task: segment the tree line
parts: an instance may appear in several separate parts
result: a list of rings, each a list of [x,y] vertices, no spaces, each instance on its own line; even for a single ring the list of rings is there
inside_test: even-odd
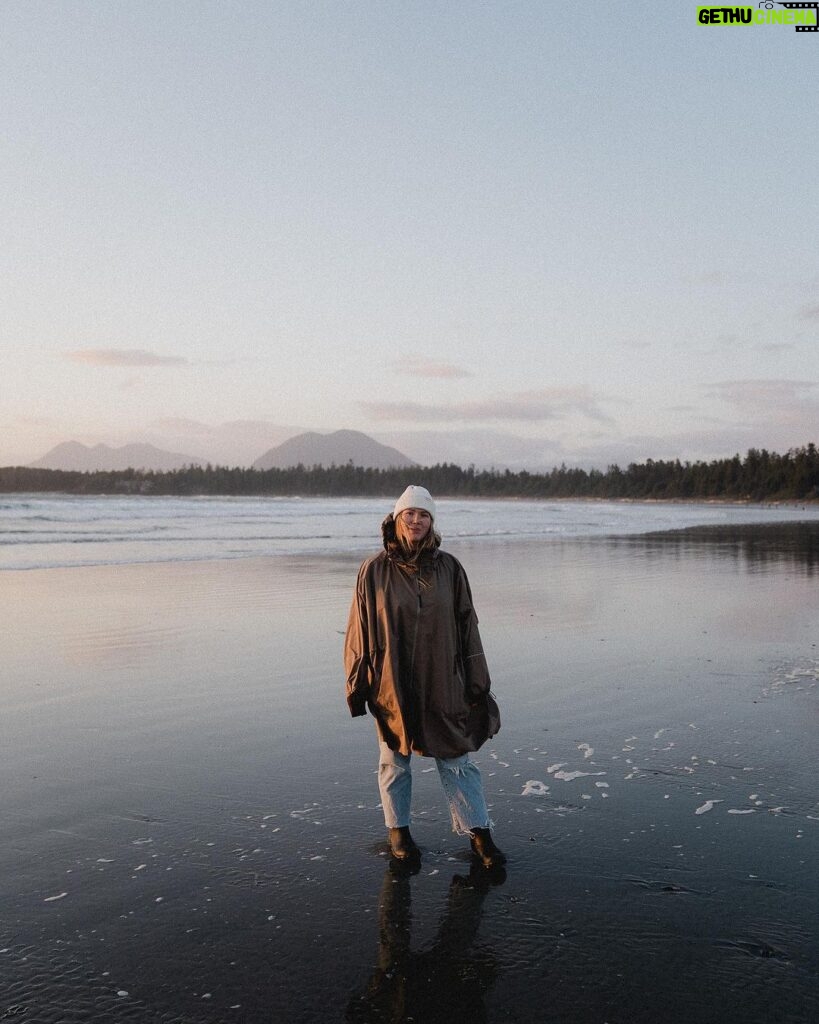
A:
[[[725,499],[758,501],[819,499],[819,452],[814,442],[783,454],[752,448],[744,455],[704,462],[656,461],[629,464],[624,470],[613,464],[604,471],[568,467],[564,464],[545,473],[491,469],[484,470],[447,463],[409,469],[372,469],[352,465],[310,466],[263,470],[222,466],[190,466],[170,471],[129,470],[111,471],[66,471],[19,467],[0,468],[0,493],[45,492],[96,494],[283,496],[395,496],[411,483],[423,482],[433,494],[452,497],[648,499],[659,500]]]

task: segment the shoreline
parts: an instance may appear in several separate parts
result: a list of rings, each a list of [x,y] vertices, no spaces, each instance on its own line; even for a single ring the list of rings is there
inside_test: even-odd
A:
[[[660,498],[650,497],[617,497],[572,495],[548,496],[476,494],[450,494],[440,491],[435,500],[458,501],[484,501],[497,503],[524,502],[547,504],[561,503],[675,505],[687,506],[706,505],[736,507],[754,507],[819,508],[819,496],[808,498],[780,498],[762,499],[719,497]],[[51,490],[0,491],[0,497],[11,498],[61,497],[84,499],[114,498],[120,500],[178,500],[207,498],[217,500],[245,499],[268,500],[346,500],[377,501],[383,499],[390,503],[394,498],[393,494],[371,495],[356,493],[303,493],[281,494],[192,492],[188,493],[137,493],[117,491],[93,492],[78,492],[55,489]]]
[[[5,505],[6,543],[0,542],[0,575],[38,570],[140,565],[236,564],[261,559],[269,562],[358,559],[381,547],[377,529],[386,507],[372,497],[355,501],[311,499],[304,502],[273,499],[268,507],[262,499],[180,499],[164,497],[156,504],[131,505],[131,498],[92,498],[87,506],[73,497],[31,504]],[[777,529],[804,533],[803,547],[813,545],[813,532],[819,521],[819,508],[798,503],[759,503],[603,500],[477,499],[441,499],[442,528],[445,548],[496,549],[518,543],[534,550],[561,544],[599,543],[707,531],[728,538],[740,528],[745,535],[755,532],[770,538]]]

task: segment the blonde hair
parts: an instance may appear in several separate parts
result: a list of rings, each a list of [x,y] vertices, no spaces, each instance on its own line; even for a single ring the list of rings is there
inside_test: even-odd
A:
[[[430,528],[420,543],[413,545],[408,542],[404,534],[403,523],[399,516],[395,523],[395,535],[396,541],[400,548],[403,559],[407,564],[417,564],[428,553],[434,552],[441,545],[441,536],[435,529],[433,520],[431,518]]]

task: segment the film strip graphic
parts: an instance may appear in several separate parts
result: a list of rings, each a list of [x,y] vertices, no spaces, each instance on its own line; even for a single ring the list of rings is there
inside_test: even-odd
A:
[[[816,33],[819,29],[819,2],[816,0],[813,2],[782,2],[778,0],[778,6],[793,10],[800,10],[811,9],[816,12],[815,18],[816,24],[810,25],[795,24],[795,32],[812,32]],[[758,6],[770,9],[774,5],[765,3]]]

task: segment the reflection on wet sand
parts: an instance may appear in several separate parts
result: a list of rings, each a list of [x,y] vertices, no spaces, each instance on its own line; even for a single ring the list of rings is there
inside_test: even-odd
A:
[[[433,941],[428,947],[416,952],[411,949],[412,929],[412,897],[410,877],[420,871],[420,865],[405,866],[391,859],[382,882],[379,921],[379,945],[376,966],[364,992],[351,997],[345,1019],[351,1024],[411,1021],[479,1024],[488,1020],[485,997],[498,975],[498,961],[489,950],[474,948],[479,928],[484,900],[490,889],[506,881],[503,868],[488,870],[474,862],[467,876],[456,874],[451,880],[446,906]]]
[[[0,862],[0,1012],[26,1006],[25,1020],[207,1024],[293,1022],[457,1021],[665,1024],[802,1024],[819,1019],[817,975],[817,771],[816,527],[757,526],[634,537],[544,541],[460,541],[456,546],[473,583],[505,728],[478,756],[498,834],[514,865],[504,886],[487,894],[484,873],[467,875],[463,840],[451,835],[435,778],[419,770],[416,808],[424,842],[424,868],[416,877],[384,876],[383,827],[372,760],[372,722],[350,720],[342,697],[341,646],[357,555],[1,573],[0,746],[3,823]]]
[[[666,555],[675,553],[678,557],[709,554],[714,559],[731,558],[751,572],[769,568],[790,567],[809,577],[813,576],[819,566],[819,523],[807,521],[794,523],[710,525],[625,538],[612,538],[608,541],[616,546],[627,546],[631,549],[656,550]]]

